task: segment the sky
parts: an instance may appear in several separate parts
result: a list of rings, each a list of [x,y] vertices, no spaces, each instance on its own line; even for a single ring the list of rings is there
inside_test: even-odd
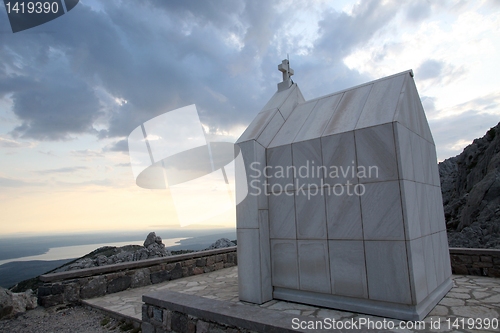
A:
[[[468,1],[393,1],[387,0],[349,1],[253,1],[247,0],[163,1],[82,0],[73,10],[49,23],[13,34],[4,7],[0,8],[0,235],[115,230],[129,230],[180,226],[170,191],[145,189],[136,185],[129,159],[127,138],[132,131],[145,122],[168,111],[195,104],[206,135],[212,141],[234,142],[274,93],[282,77],[276,66],[288,56],[295,73],[293,77],[307,100],[410,69],[415,73],[415,80],[435,141],[439,161],[455,155],[500,121],[500,0]],[[207,226],[235,226],[234,213],[212,217]]]

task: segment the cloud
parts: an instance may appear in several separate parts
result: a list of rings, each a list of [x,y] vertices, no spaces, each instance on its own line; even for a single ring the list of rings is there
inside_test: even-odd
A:
[[[471,144],[474,139],[482,137],[488,129],[498,124],[499,114],[479,113],[473,111],[469,111],[456,116],[429,121],[430,125],[438,150],[438,158],[440,161],[460,154],[467,145]]]
[[[498,92],[479,97],[468,102],[459,104],[446,110],[441,110],[440,114],[445,115],[438,118],[430,118],[429,122],[438,151],[438,159],[441,160],[457,155],[469,144],[475,139],[484,136],[487,130],[497,124],[500,117],[500,92]]]
[[[427,59],[421,63],[419,67],[415,71],[415,75],[418,79],[420,81],[430,80],[432,84],[448,84],[452,82],[456,82],[462,78],[467,72],[466,68],[462,65],[463,66],[454,66],[443,61],[434,59]]]
[[[205,1],[196,4],[187,2],[150,0],[142,2],[100,2],[102,10],[96,11],[83,2],[71,14],[71,20],[62,17],[32,30],[33,34],[25,34],[22,42],[11,37],[0,48],[0,55],[4,61],[4,67],[0,69],[0,94],[12,94],[14,113],[22,123],[11,131],[13,136],[46,140],[68,140],[90,132],[100,138],[126,137],[138,125],[160,114],[193,103],[197,105],[202,122],[212,128],[225,129],[249,123],[275,90],[281,76],[276,67],[287,51],[291,53],[298,79],[302,79],[304,91],[314,93],[314,97],[360,83],[365,77],[346,67],[340,60],[355,47],[361,45],[389,21],[398,9],[394,2],[369,1],[355,6],[351,14],[330,11],[324,14],[319,25],[317,40],[306,40],[297,33],[290,34],[296,27],[296,18],[304,11],[315,14],[309,3],[300,1],[293,3],[296,13],[292,15],[274,2],[232,1]],[[304,48],[310,48],[310,57],[294,54]],[[124,144],[120,143],[114,147],[107,147],[113,151],[126,151]],[[40,38],[42,29],[56,31]],[[324,80],[332,82],[330,86],[318,83]]]
[[[406,17],[409,21],[414,22],[419,22],[429,17],[431,13],[431,7],[430,3],[423,1],[414,1],[408,8],[406,13]]]
[[[5,68],[2,69],[4,70],[0,69],[0,97],[4,97],[7,94],[13,92],[28,91],[36,87],[36,83],[26,75],[19,75],[14,73],[10,74],[6,74]]]
[[[424,80],[439,77],[445,65],[444,62],[435,60],[433,59],[429,59],[425,61],[417,68],[416,73],[418,73],[418,75],[419,79]]]
[[[105,151],[118,152],[127,152],[128,154],[128,143],[127,139],[123,139],[116,142],[106,146],[103,150]]]
[[[246,5],[250,5],[244,1],[238,0],[207,0],[199,3],[193,2],[177,1],[148,0],[147,3],[163,10],[170,15],[180,18],[183,21],[194,21],[195,24],[200,26],[214,24],[223,29],[234,27],[237,22],[239,14],[241,14],[245,8]]]
[[[72,173],[83,170],[87,170],[88,168],[89,167],[81,166],[76,166],[74,167],[64,167],[55,169],[41,170],[37,171],[37,173],[42,174],[51,174],[68,173]]]
[[[103,152],[87,149],[83,150],[74,150],[69,153],[73,156],[80,157],[86,157],[84,158],[91,157],[103,157],[105,156],[101,153]]]
[[[78,6],[77,15],[72,15],[72,20],[78,21],[84,19],[89,26],[79,31],[69,27],[66,19],[58,19],[33,29],[21,38],[16,35],[3,35],[4,41],[0,47],[0,56],[4,62],[0,69],[0,91],[4,94],[12,94],[13,112],[22,123],[10,133],[15,137],[33,138],[39,140],[66,140],[75,135],[94,132],[93,123],[102,115],[100,103],[94,92],[95,81],[90,79],[80,71],[78,63],[88,58],[87,46],[92,45],[91,33],[105,37],[96,38],[105,43],[114,37],[105,32],[110,26],[104,27],[86,6]],[[56,31],[49,34],[39,32],[48,30]],[[98,61],[94,65],[101,65]]]
[[[399,3],[390,1],[386,2],[377,0],[358,2],[354,7],[351,14],[344,12],[339,13],[332,10],[325,12],[323,18],[319,23],[319,27],[321,36],[315,43],[315,50],[323,53],[326,59],[339,60],[351,53],[354,48],[361,45],[366,42],[381,28],[391,21],[398,11],[399,7]]]
[[[499,2],[496,0],[488,0],[484,2],[493,8],[498,9],[500,6],[500,2]]]
[[[436,99],[435,97],[425,96],[421,96],[421,102],[426,114],[427,118],[431,118],[438,114],[437,113],[437,112],[435,104]]]
[[[12,96],[14,104],[13,110],[16,116],[22,121],[21,125],[15,128],[12,132],[13,137],[33,138],[39,140],[68,140],[71,134],[79,134],[91,132],[93,123],[99,115],[99,103],[93,92],[85,83],[80,80],[62,73],[55,73],[48,73],[44,83],[33,84],[33,89],[14,92]]]
[[[11,130],[12,138],[31,138],[37,140],[68,140],[90,133],[100,139],[111,138],[118,141],[105,147],[98,154],[109,151],[127,152],[126,138],[135,127],[169,110],[196,103],[202,123],[219,132],[248,125],[275,90],[281,76],[275,67],[289,53],[296,74],[293,78],[300,86],[307,100],[374,79],[382,59],[397,57],[405,45],[384,40],[379,44],[377,37],[394,28],[395,17],[417,22],[426,19],[433,11],[427,3],[415,1],[403,6],[398,1],[370,0],[356,3],[350,11],[336,11],[323,4],[312,6],[306,1],[295,1],[286,6],[276,1],[255,2],[242,0],[206,1],[199,3],[176,1],[147,0],[140,2],[99,1],[100,11],[83,2],[68,15],[33,29],[31,34],[24,34],[22,40],[10,35],[2,36],[4,43],[0,44],[0,96],[11,95],[14,113],[21,124]],[[444,59],[425,59],[416,71],[417,79],[446,84],[463,76],[466,68],[449,64]],[[360,66],[347,67],[344,59],[370,44],[374,39],[379,46],[364,63],[373,65],[370,71],[362,71]],[[88,151],[72,152],[76,156],[100,156]],[[434,100],[427,99],[426,111],[434,108]],[[54,33],[41,33],[48,30]]]
[[[49,156],[58,157],[53,151],[38,151],[38,153]]]
[[[480,96],[471,100],[454,106],[445,110],[441,110],[443,115],[448,116],[452,116],[457,115],[468,112],[484,113],[488,113],[495,114],[500,116],[500,91],[499,91],[482,96]]]
[[[22,141],[18,141],[13,139],[6,136],[1,136],[0,134],[0,147],[7,148],[32,148],[36,146],[36,143],[32,142]]]
[[[361,73],[355,68],[351,69],[344,63],[344,59],[357,49],[367,44],[374,35],[388,24],[395,16],[400,8],[398,2],[373,0],[356,3],[351,12],[338,12],[334,10],[325,11],[318,23],[318,37],[313,43],[313,48],[310,53],[297,59],[292,67],[298,64],[298,68],[294,68],[297,73],[307,85],[303,88],[304,98],[313,98],[347,88],[371,80],[369,76]]]
[[[118,184],[112,180],[110,179],[97,179],[99,180],[94,180],[79,182],[71,182],[57,181],[56,183],[58,186],[71,188],[76,187],[96,186],[101,187],[121,187],[122,184]]]
[[[0,177],[0,187],[18,188],[22,187],[35,186],[44,186],[45,184],[37,182],[31,182],[18,179],[8,178],[4,177]]]
[[[237,51],[227,44],[227,36],[230,32],[240,35],[246,33],[240,26],[240,20],[231,17],[240,13],[236,10],[228,16],[215,9],[222,5],[205,4],[198,7],[184,4],[167,5],[162,2],[149,1],[148,5],[135,3],[123,3],[119,6],[112,2],[104,3],[105,11],[97,13],[89,11],[81,18],[72,23],[85,43],[71,47],[68,53],[73,68],[88,80],[98,76],[100,83],[110,95],[128,100],[127,104],[113,108],[108,105],[109,126],[100,133],[101,137],[114,137],[127,136],[136,126],[164,112],[193,103],[206,112],[203,116],[213,122],[225,124],[231,119],[246,118],[244,114],[252,110],[250,98],[260,88],[256,83],[252,86],[240,78],[231,78],[228,74],[228,63],[235,62]],[[219,97],[224,94],[233,96],[232,101],[228,102]],[[95,28],[89,28],[89,19],[99,25]],[[75,39],[75,36],[67,36],[64,40]],[[246,68],[253,67],[251,62]],[[158,10],[157,6],[166,10]],[[207,8],[207,12],[199,11]],[[235,79],[239,84],[235,85]]]

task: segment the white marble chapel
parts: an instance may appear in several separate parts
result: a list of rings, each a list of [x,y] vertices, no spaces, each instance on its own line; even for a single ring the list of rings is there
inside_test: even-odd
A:
[[[306,101],[296,83],[290,79],[293,74],[288,61],[284,60],[279,67],[284,77],[276,92],[237,141],[243,156],[246,173],[238,178],[235,186],[247,186],[249,193],[237,206],[239,296],[242,301],[260,304],[273,299],[278,299],[406,320],[421,320],[451,288],[451,272],[435,145],[415,84],[412,71],[407,71],[324,96]]]

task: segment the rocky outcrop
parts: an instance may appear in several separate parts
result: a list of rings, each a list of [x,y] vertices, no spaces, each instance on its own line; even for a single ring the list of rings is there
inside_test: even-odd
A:
[[[37,305],[37,298],[31,290],[21,293],[13,293],[10,291],[0,287],[0,319],[10,318],[20,313],[24,313],[28,310],[34,309]]]
[[[235,246],[235,244],[228,239],[226,238],[221,238],[214,243],[210,245],[207,249],[209,250],[214,249],[223,248]]]
[[[154,258],[159,257],[170,256],[171,254],[167,249],[166,251],[165,246],[162,241],[161,237],[157,236],[154,232],[150,232],[143,244],[144,249],[139,250],[137,256],[140,256],[137,260],[141,260],[144,258]]]
[[[448,159],[439,163],[444,209],[448,232],[450,246],[459,247],[500,248],[500,123],[488,131],[484,137],[474,140],[471,145],[467,146],[460,155]]]
[[[156,258],[169,256],[172,254],[165,247],[162,241],[161,237],[157,236],[154,231],[148,234],[148,235],[142,246],[138,245],[130,245],[122,247],[102,247],[75,261],[61,267],[52,272],[60,272],[108,265],[112,264]]]

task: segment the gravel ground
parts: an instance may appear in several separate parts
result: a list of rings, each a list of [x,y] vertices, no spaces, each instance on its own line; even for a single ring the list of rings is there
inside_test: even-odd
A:
[[[140,332],[140,329],[134,329],[132,325],[107,317],[106,315],[95,310],[79,306],[70,307],[62,306],[51,307],[46,309],[39,307],[20,315],[13,319],[3,320],[0,321],[0,332],[11,333],[83,333],[127,332],[132,333]]]

